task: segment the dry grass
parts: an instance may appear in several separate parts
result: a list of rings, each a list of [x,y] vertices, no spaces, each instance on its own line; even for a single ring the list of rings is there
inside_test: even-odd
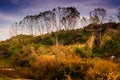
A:
[[[23,75],[29,73],[29,75],[26,75],[32,78],[43,80],[76,80],[81,80],[79,79],[86,80],[119,80],[120,78],[120,71],[118,65],[115,63],[114,62],[101,59],[93,59],[89,58],[85,59],[81,58],[80,56],[75,54],[74,48],[70,46],[56,45],[50,47],[52,54],[47,53],[45,54],[39,54],[35,52],[34,48],[31,48],[31,50],[32,54],[31,54],[34,59],[34,60],[31,64],[30,68],[25,70],[22,70],[22,73]]]
[[[100,59],[96,60],[92,59],[93,60],[88,60],[87,63],[90,63],[94,66],[90,68],[89,68],[88,72],[86,76],[87,76],[86,79],[86,80],[90,79],[88,80],[118,80],[119,76],[120,78],[120,74],[119,70],[120,72],[118,65],[117,64],[112,62],[113,61],[108,61]]]

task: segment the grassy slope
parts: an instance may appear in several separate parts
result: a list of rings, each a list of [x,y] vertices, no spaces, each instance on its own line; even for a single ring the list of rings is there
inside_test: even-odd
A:
[[[106,64],[107,62],[103,60],[99,59],[97,59],[98,63],[101,63],[99,64],[95,63],[93,59],[84,60],[84,58],[97,57],[95,56],[107,57],[107,58],[111,56],[111,55],[115,55],[116,57],[120,57],[120,36],[120,27],[115,23],[108,23],[102,25],[102,41],[103,45],[100,49],[98,46],[99,46],[99,30],[98,32],[99,26],[100,25],[92,24],[88,26],[83,29],[79,29],[67,31],[61,30],[63,31],[54,32],[43,35],[37,36],[36,37],[28,35],[19,35],[11,38],[11,39],[4,41],[0,43],[0,53],[4,58],[0,57],[1,64],[0,66],[5,67],[4,62],[5,60],[9,60],[10,64],[6,66],[8,66],[12,65],[13,67],[17,69],[21,77],[28,78],[44,79],[45,78],[48,80],[57,78],[59,80],[58,78],[63,78],[61,79],[68,78],[77,79],[82,78],[83,80],[86,76],[87,80],[90,76],[91,80],[95,79],[95,77],[99,78],[100,78],[101,75],[110,73],[113,72],[113,75],[118,77],[120,73],[118,73],[118,68],[117,64],[108,61],[109,64]],[[94,77],[91,77],[91,75],[86,73],[93,70],[92,74]],[[99,66],[104,63],[105,69],[100,68]],[[103,76],[104,80],[106,77],[111,76],[111,80],[112,79],[114,78],[110,75],[107,75],[108,76]],[[108,73],[105,70],[110,67],[108,66],[112,66],[112,69],[107,69]],[[66,72],[66,69],[71,70],[64,74],[64,70]],[[100,73],[101,74],[96,74],[96,70]],[[84,75],[85,77],[84,77],[79,75]],[[91,65],[93,67],[90,69]],[[57,72],[59,74],[54,74]],[[104,70],[102,71],[104,72],[100,71],[99,70]],[[117,73],[115,72],[113,71],[117,71]],[[80,54],[81,58],[79,56]],[[56,43],[57,40],[57,45]],[[84,67],[86,68],[81,68]],[[51,73],[53,74],[48,74]]]
[[[101,49],[99,47],[99,25],[95,24],[91,24],[86,27],[83,29],[79,29],[67,31],[61,30],[61,31],[49,33],[44,35],[36,36],[37,37],[29,36],[21,35],[14,37],[7,41],[7,42],[11,43],[16,42],[14,43],[18,42],[17,44],[23,45],[30,44],[36,44],[34,45],[37,49],[37,45],[36,45],[37,43],[39,47],[40,44],[47,45],[52,45],[56,44],[56,40],[61,44],[65,45],[78,44],[85,44],[84,48],[85,47],[87,46],[89,48],[91,45],[92,47],[90,48],[93,48],[93,52],[98,52],[105,53],[107,50],[107,52],[111,51],[110,52],[114,50],[115,52],[113,52],[114,54],[117,50],[119,54],[120,44],[120,37],[117,36],[120,36],[120,29],[119,24],[115,23],[107,23],[100,26],[102,26],[102,43],[103,45]],[[91,41],[92,39],[90,38],[94,37],[94,39],[95,40]]]

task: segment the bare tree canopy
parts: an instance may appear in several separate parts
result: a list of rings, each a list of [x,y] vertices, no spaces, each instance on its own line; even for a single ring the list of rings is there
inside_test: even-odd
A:
[[[103,8],[95,8],[94,10],[90,12],[90,17],[97,18],[96,21],[98,22],[99,20],[99,24],[102,24],[106,19],[107,11]]]
[[[46,33],[49,33],[53,31],[64,30],[62,29],[66,30],[70,30],[75,28],[78,21],[78,19],[80,15],[80,13],[75,9],[77,8],[71,7],[57,7],[59,8],[54,8],[54,9],[50,11],[49,9],[49,11],[41,12],[37,15],[28,15],[21,21],[16,25],[17,24],[13,25],[20,28],[18,29],[22,29],[20,30],[21,32],[22,35],[24,32],[28,32],[26,33],[33,35],[38,35]]]

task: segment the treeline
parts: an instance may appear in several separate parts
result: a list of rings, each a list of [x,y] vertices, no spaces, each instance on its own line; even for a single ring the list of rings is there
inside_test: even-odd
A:
[[[57,7],[59,8],[55,8],[51,11],[48,11],[42,12],[37,15],[32,15],[34,16],[30,15],[26,16],[23,20],[18,23],[16,23],[11,27],[13,31],[10,31],[15,33],[10,33],[13,35],[26,33],[34,35],[38,35],[51,32],[53,31],[64,30],[62,29],[66,30],[70,30],[75,28],[78,20],[79,19],[79,15],[80,13],[75,9],[77,8],[71,7]]]
[[[96,8],[93,10],[89,12],[89,18],[84,17],[80,17],[80,11],[79,13],[75,7],[59,7],[57,8],[52,9],[54,10],[44,11],[46,12],[41,12],[37,15],[27,15],[22,21],[18,22],[17,22],[11,26],[10,33],[13,36],[20,34],[25,34],[36,35],[40,35],[46,33],[48,33],[61,30],[69,30],[77,28],[81,28],[80,27],[79,23],[81,23],[81,27],[82,25],[83,27],[89,24],[102,24],[108,22],[117,22],[116,19],[117,18],[120,24],[120,8],[117,9],[116,14],[115,13],[116,18],[112,16],[108,16],[107,14],[107,10],[106,10],[103,8]],[[100,26],[100,36],[101,34],[101,30],[102,30]]]

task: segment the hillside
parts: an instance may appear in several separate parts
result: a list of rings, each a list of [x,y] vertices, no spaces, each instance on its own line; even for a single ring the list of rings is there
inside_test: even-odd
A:
[[[70,30],[64,31],[66,30],[62,30],[55,32],[48,33],[46,34],[37,36],[27,35],[18,35],[9,39],[5,41],[1,42],[1,44],[12,45],[11,43],[17,44],[16,43],[21,45],[21,46],[29,44],[34,44],[39,46],[40,45],[51,45],[51,46],[56,44],[56,42],[63,45],[81,44],[85,44],[89,46],[90,42],[89,42],[91,38],[91,36],[94,36],[94,41],[92,41],[92,48],[98,49],[96,48],[99,47],[99,29],[100,25],[96,24],[91,24],[83,28]],[[118,46],[119,48],[120,38],[117,36],[120,36],[120,29],[119,24],[115,23],[106,23],[100,26],[102,26],[102,47],[107,48],[106,46],[109,46],[107,47],[117,49]],[[7,47],[9,47],[8,45]]]
[[[54,79],[60,80],[68,78],[75,80],[80,78],[84,80],[91,78],[91,80],[95,79],[94,76],[95,77],[101,78],[100,76],[104,74],[110,74],[112,71],[116,77],[116,78],[120,77],[119,69],[118,65],[120,62],[120,27],[118,23],[106,23],[101,25],[97,24],[91,24],[83,28],[70,30],[62,30],[41,35],[37,36],[29,35],[18,35],[11,38],[5,41],[0,42],[0,54],[1,58],[0,59],[1,61],[5,60],[9,62],[5,63],[8,64],[7,67],[11,67],[18,71],[18,72],[17,76],[7,76],[7,73],[6,75],[7,77],[20,78],[18,77],[25,78],[38,79],[46,80],[44,79],[51,80],[56,80]],[[99,27],[102,26],[102,46],[100,46],[100,41],[99,36],[100,38],[99,31]],[[109,76],[110,76],[112,80],[114,78],[110,75],[107,75],[102,77],[105,79]],[[100,67],[96,67],[102,65],[100,64],[104,64],[105,70]],[[86,73],[92,70],[94,71],[91,75]],[[113,56],[117,59],[111,60],[110,59],[111,55],[112,56]],[[96,68],[97,70],[100,74],[96,74]],[[1,64],[0,66],[4,67],[5,66]],[[97,61],[99,64],[94,63]],[[57,72],[59,74],[54,74]],[[94,67],[92,69],[91,65],[92,66]],[[99,68],[100,68],[101,71],[99,71]],[[93,75],[94,77],[90,77]],[[114,80],[118,80],[120,79],[116,79]],[[113,71],[117,71],[115,72],[113,72]],[[112,66],[111,68],[109,67]],[[53,74],[48,74],[51,73]]]

